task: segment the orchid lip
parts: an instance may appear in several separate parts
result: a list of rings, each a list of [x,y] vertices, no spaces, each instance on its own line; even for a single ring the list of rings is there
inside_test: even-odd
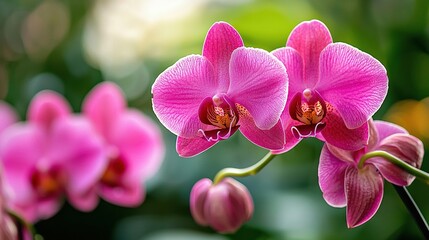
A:
[[[208,141],[215,141],[224,140],[230,137],[237,130],[239,126],[237,125],[239,117],[239,115],[235,105],[230,103],[231,102],[225,94],[217,94],[214,96],[205,98],[200,105],[199,110],[199,118],[201,122],[209,126],[209,130],[198,129],[198,133],[204,138]]]
[[[291,129],[291,130],[293,134],[296,138],[301,139],[309,137],[314,137],[318,134],[317,133],[321,132],[326,125],[325,123],[321,122],[318,123],[314,125],[305,125],[293,126]]]

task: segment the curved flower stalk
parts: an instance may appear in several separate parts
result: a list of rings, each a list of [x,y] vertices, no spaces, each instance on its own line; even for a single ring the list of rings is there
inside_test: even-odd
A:
[[[379,121],[370,122],[370,137],[368,146],[358,151],[346,151],[329,144],[325,144],[321,153],[319,167],[319,184],[324,198],[329,205],[336,207],[342,207],[346,206],[347,226],[351,228],[361,225],[371,219],[378,209],[381,203],[383,195],[383,178],[398,186],[407,186],[411,184],[415,177],[392,163],[381,157],[374,157],[366,160],[366,155],[375,151],[384,151],[402,160],[408,164],[416,168],[421,168],[424,151],[422,142],[418,139],[410,135],[402,128],[398,126],[387,122]],[[366,162],[361,160],[365,158]]]
[[[210,226],[217,231],[221,233],[234,233],[242,224],[250,219],[253,213],[253,201],[251,196],[246,187],[237,181],[231,178],[226,178],[214,185],[210,179],[205,178],[197,182],[192,189],[191,193],[190,202],[191,212],[193,217],[198,224],[205,226]]]
[[[0,139],[0,158],[4,167],[4,175],[6,198],[9,208],[20,215],[27,221],[32,222],[51,217],[60,209],[62,196],[66,195],[70,198],[81,199],[99,178],[105,165],[104,154],[101,141],[94,131],[89,122],[80,117],[71,115],[70,108],[65,100],[59,95],[50,91],[43,91],[34,97],[28,110],[28,123],[17,123],[7,128]],[[71,203],[80,210],[85,208],[81,202],[75,201]]]
[[[275,153],[281,153],[289,150],[305,137],[316,137],[334,146],[348,150],[356,150],[366,146],[368,139],[368,129],[367,122],[370,118],[380,107],[387,93],[388,80],[386,71],[382,64],[371,56],[345,43],[333,43],[329,30],[322,22],[315,20],[300,23],[290,34],[285,48],[276,49],[273,53],[287,68],[289,79],[289,93],[286,107],[281,117],[286,136],[286,143],[284,149]]]
[[[108,82],[104,82],[96,86],[87,96],[83,104],[83,114],[87,117],[103,140],[105,150],[107,153],[106,161],[107,165],[102,176],[96,185],[93,193],[98,192],[99,195],[109,202],[123,206],[136,206],[142,203],[144,199],[144,193],[143,182],[156,173],[162,162],[164,155],[164,145],[161,133],[156,124],[150,119],[137,110],[127,108],[125,99],[123,94],[117,85]]]
[[[264,50],[243,47],[243,42],[238,32],[231,26],[224,22],[217,22],[209,29],[204,43],[202,55],[191,55],[183,58],[159,75],[152,87],[154,112],[165,127],[178,136],[176,148],[180,156],[189,157],[199,154],[220,141],[227,139],[239,129],[244,136],[257,145],[269,149],[281,149],[284,144],[284,133],[279,119],[285,105],[288,88],[288,78],[283,64],[273,56]]]

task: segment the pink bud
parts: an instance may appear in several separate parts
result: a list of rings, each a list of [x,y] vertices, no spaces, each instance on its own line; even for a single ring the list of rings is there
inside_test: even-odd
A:
[[[211,180],[206,178],[197,182],[192,189],[190,200],[191,213],[196,222],[201,225],[206,226],[208,225],[220,233],[233,233],[245,222],[251,218],[253,211],[253,201],[249,192],[245,186],[232,178],[227,178],[215,185],[213,185]]]

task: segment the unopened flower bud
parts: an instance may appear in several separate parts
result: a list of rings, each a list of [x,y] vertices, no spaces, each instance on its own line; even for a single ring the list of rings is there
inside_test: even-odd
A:
[[[245,186],[232,178],[227,178],[215,185],[213,185],[211,180],[206,178],[197,182],[194,186],[191,192],[190,201],[191,214],[197,223],[204,226],[209,226],[221,233],[233,233],[245,222],[251,218],[253,211],[253,201],[249,192]]]

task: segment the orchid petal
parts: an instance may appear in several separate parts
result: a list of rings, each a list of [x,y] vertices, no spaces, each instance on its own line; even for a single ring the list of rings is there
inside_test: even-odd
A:
[[[125,100],[124,95],[119,87],[113,83],[107,82],[102,82],[93,88],[90,93],[86,97],[82,106],[82,111],[87,118],[89,118],[96,130],[103,136],[108,139],[110,139],[109,132],[113,124],[126,108],[126,104]]]
[[[9,197],[14,204],[23,205],[27,204],[33,200],[35,196],[30,180],[32,172],[35,168],[38,161],[44,154],[46,146],[46,139],[41,128],[33,124],[27,124],[19,123],[9,127],[4,131],[0,140],[0,158],[2,162],[4,171],[3,171],[5,183]]]
[[[160,121],[165,127],[178,136],[189,137],[195,137],[199,129],[203,129],[203,125],[199,119],[198,112],[200,104],[205,98],[216,94],[218,85],[214,73],[213,66],[205,57],[194,55],[182,58],[182,59],[159,75],[152,87],[153,101],[153,105],[154,111]]]
[[[338,109],[339,114],[342,116],[347,127],[352,129],[360,127],[363,124],[378,110],[387,94],[388,82],[387,74],[383,65],[377,60],[368,54],[361,51],[349,45],[342,43],[334,43],[327,46],[320,55],[320,78],[317,89],[324,99]]]
[[[106,163],[106,154],[104,150],[102,141],[94,131],[90,123],[81,117],[72,117],[56,122],[52,129],[50,151],[47,159],[52,159],[52,161],[62,165],[67,172],[68,179],[67,183],[68,183],[67,189],[70,194],[82,194],[92,187],[100,177],[104,170]]]
[[[280,48],[273,51],[272,54],[281,61],[284,65],[287,71],[289,82],[288,96],[287,105],[292,98],[296,93],[301,92],[306,88],[305,80],[303,75],[304,71],[304,63],[302,58],[296,50],[290,47],[286,47],[284,48]]]
[[[293,48],[298,51],[301,56],[303,60],[304,65],[304,78],[302,78],[303,82],[300,84],[305,87],[312,88],[316,83],[319,78],[319,57],[322,51],[328,44],[332,43],[332,38],[329,31],[325,25],[321,22],[317,20],[310,21],[306,21],[301,23],[293,29],[288,39],[286,46]]]
[[[385,138],[381,141],[379,147],[376,149],[379,150],[384,151],[395,156],[403,161],[416,168],[420,168],[422,164],[423,159],[424,151],[423,143],[417,138],[408,134],[404,133],[396,133]],[[394,164],[380,157],[376,158],[368,159],[367,163],[368,162],[373,163],[377,168],[386,180],[390,182],[399,186],[406,186],[410,185],[415,178],[415,176],[406,172]]]
[[[218,22],[213,24],[209,30],[206,37],[203,48],[203,56],[207,58],[213,65],[219,87],[219,91],[226,92],[229,86],[229,63],[232,53],[235,49],[243,46],[243,42],[238,32],[229,24],[225,22]]]
[[[345,177],[345,185],[347,204],[346,216],[347,220],[347,225],[350,229],[356,227],[366,222],[372,218],[380,206],[383,195],[383,178],[379,175],[374,166],[368,165],[362,169],[358,169],[354,167],[350,167],[346,170]]]
[[[280,120],[281,118],[282,125],[285,132],[285,144],[282,149],[271,151],[275,154],[279,154],[287,152],[298,144],[301,140],[301,138],[296,138],[293,132],[292,128],[297,125],[302,123],[301,122],[294,120],[290,117],[289,112],[286,108],[285,110],[282,114]]]
[[[140,182],[134,182],[129,184],[118,187],[112,187],[105,185],[101,185],[99,194],[107,201],[120,206],[129,207],[135,207],[140,205],[144,201],[145,195],[144,188]]]
[[[345,124],[342,118],[336,110],[332,107],[328,107],[328,112],[323,120],[326,124],[325,128],[321,132],[325,141],[330,144],[343,149],[348,150],[356,150],[360,149],[364,147],[368,144],[368,139],[369,135],[368,124],[366,123],[359,127],[354,129],[349,129]]]
[[[341,160],[336,157],[329,149],[326,143],[322,149],[320,157],[318,170],[319,184],[321,190],[323,194],[323,197],[328,204],[334,207],[344,207],[346,204],[346,198],[344,186],[345,173],[348,166],[347,162]]]
[[[242,134],[249,140],[253,143],[261,147],[271,150],[278,150],[282,149],[285,143],[285,134],[280,119],[277,124],[270,129],[266,130],[262,130],[256,127],[254,120],[243,107],[238,107],[240,113],[238,125],[240,125],[239,129]]]
[[[117,147],[127,167],[126,171],[123,175],[126,179],[123,180],[126,182],[132,182],[144,180],[154,175],[161,165],[165,151],[161,133],[157,125],[150,119],[139,112],[134,110],[129,110],[122,115],[112,127],[111,132],[112,140],[110,143]]]
[[[176,151],[178,152],[179,156],[189,158],[187,157],[192,157],[201,153],[205,151],[217,143],[219,141],[208,141],[205,139],[201,137],[189,138],[177,137],[176,146]]]
[[[263,130],[267,130],[273,127],[278,121],[286,103],[288,88],[288,78],[285,68],[281,62],[272,55],[263,50],[250,48],[246,48],[242,47],[234,51],[231,57],[230,70],[231,84],[227,94],[231,98],[233,102],[237,103],[245,107],[253,118],[257,127]]]
[[[70,203],[72,205],[77,209],[81,211],[87,212],[91,211],[95,209],[99,201],[99,198],[95,190],[95,186],[91,188],[86,192],[81,194],[72,194],[67,196],[67,199]]]
[[[18,121],[18,117],[17,114],[13,108],[8,104],[6,102],[0,101],[0,133],[9,126]]]
[[[378,142],[379,142],[388,137],[391,135],[398,133],[408,133],[407,130],[406,130],[402,127],[393,123],[388,122],[384,121],[376,120],[374,123],[376,130],[378,134]]]
[[[64,97],[55,92],[49,90],[45,90],[40,92],[32,99],[28,109],[27,116],[28,121],[34,122],[41,125],[46,129],[50,129],[56,119],[67,117],[72,113],[71,108],[67,102]]]

